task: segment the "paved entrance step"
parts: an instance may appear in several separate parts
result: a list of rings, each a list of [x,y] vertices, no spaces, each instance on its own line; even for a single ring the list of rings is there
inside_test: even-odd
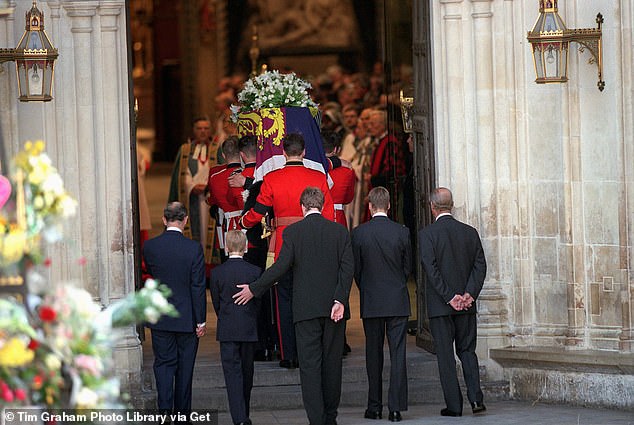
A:
[[[250,405],[253,410],[303,409],[299,375],[299,369],[289,370],[280,368],[277,362],[255,362],[254,386]],[[437,404],[443,401],[435,356],[419,350],[413,350],[407,353],[408,391],[410,405],[421,404]],[[217,409],[225,412],[227,408],[226,393],[222,368],[219,361],[205,359],[196,363],[193,382],[193,407],[200,409]],[[344,358],[342,374],[342,390],[341,405],[346,406],[363,408],[367,401],[367,379],[364,356],[360,354]],[[144,393],[135,395],[133,401],[135,405],[150,408],[155,404],[155,386],[151,365],[145,365],[144,378]],[[503,382],[482,383],[487,399],[508,400],[508,384]],[[384,398],[387,403],[387,388],[389,380],[389,355],[386,350],[383,376],[384,382]]]

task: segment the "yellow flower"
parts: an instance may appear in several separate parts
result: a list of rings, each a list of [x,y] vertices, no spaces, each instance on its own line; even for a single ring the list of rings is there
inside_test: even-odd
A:
[[[13,228],[0,240],[0,250],[4,263],[11,263],[21,259],[27,247],[27,236],[23,230]]]
[[[34,357],[34,352],[28,348],[27,344],[21,339],[14,337],[9,340],[0,350],[0,365],[8,367],[19,367],[30,363]]]

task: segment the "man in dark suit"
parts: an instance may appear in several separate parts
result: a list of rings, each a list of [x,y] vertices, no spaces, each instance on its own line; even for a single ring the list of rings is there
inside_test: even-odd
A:
[[[407,280],[411,271],[411,248],[409,229],[389,219],[387,213],[390,207],[390,195],[387,189],[379,185],[368,193],[369,209],[372,216],[371,220],[355,228],[352,233],[352,243],[355,266],[355,279],[360,292],[360,308],[366,340],[366,367],[369,386],[367,408],[364,418],[375,419],[382,419],[382,391],[383,349],[386,332],[390,354],[390,383],[388,393],[389,421],[396,422],[402,419],[400,412],[407,409],[406,336],[410,306]]]
[[[226,262],[212,270],[210,284],[213,305],[217,315],[217,327],[216,338],[220,343],[220,354],[225,380],[230,412],[235,425],[250,425],[249,412],[250,396],[253,384],[255,346],[258,340],[257,328],[258,308],[257,302],[241,306],[234,303],[232,297],[238,290],[237,284],[249,283],[254,281],[261,275],[261,269],[249,263],[242,258],[247,245],[247,238],[241,230],[229,230],[226,235],[226,248],[229,256]]]
[[[441,382],[447,407],[441,410],[442,416],[461,416],[463,400],[458,381],[454,353],[454,349],[461,362],[469,400],[474,414],[484,412],[483,395],[480,384],[478,359],[475,352],[477,339],[476,306],[475,301],[480,293],[486,276],[486,260],[478,232],[472,227],[458,221],[450,214],[453,207],[452,193],[447,189],[440,187],[431,192],[431,208],[435,222],[419,232],[419,245],[421,261],[427,275],[427,306],[431,332],[434,339]]]
[[[346,228],[323,217],[321,213],[324,203],[324,195],[317,187],[307,187],[301,194],[300,202],[304,219],[285,228],[283,244],[277,261],[257,280],[249,285],[238,285],[243,289],[234,296],[236,304],[245,304],[255,295],[260,296],[291,268],[293,272],[293,296],[292,301],[303,401],[311,425],[335,425],[341,392],[342,364],[342,353],[344,341],[344,319],[349,317],[348,301],[354,269],[350,238]]]
[[[242,228],[248,229],[260,223],[262,218],[267,214],[272,212],[275,216],[272,235],[269,240],[269,253],[276,262],[282,245],[286,226],[299,221],[303,218],[299,201],[302,191],[309,186],[318,187],[324,194],[324,205],[322,213],[325,218],[334,220],[334,207],[325,173],[304,166],[303,160],[305,153],[305,142],[303,136],[298,133],[289,133],[283,139],[283,149],[286,162],[283,168],[272,171],[265,175],[254,207],[245,213],[240,220]],[[293,278],[290,273],[283,276],[274,288],[279,342],[281,358],[280,367],[292,369],[297,366],[296,344],[292,311],[292,295],[291,287]]]
[[[169,299],[179,313],[178,317],[163,317],[155,325],[147,325],[151,330],[154,361],[153,365],[158,397],[158,409],[162,412],[177,412],[188,415],[191,409],[193,371],[198,345],[198,338],[203,336],[206,331],[205,263],[201,244],[184,236],[183,231],[188,219],[186,208],[179,202],[170,202],[164,210],[163,222],[167,230],[161,235],[146,242],[143,249],[143,257],[149,275],[171,289],[172,293]]]

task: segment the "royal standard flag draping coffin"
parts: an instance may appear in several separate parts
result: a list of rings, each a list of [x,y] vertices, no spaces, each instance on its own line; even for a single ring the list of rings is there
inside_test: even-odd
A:
[[[329,163],[324,153],[320,133],[320,114],[318,108],[310,107],[283,107],[279,108],[264,108],[249,112],[238,114],[238,136],[254,135],[258,138],[256,164],[254,176],[256,181],[262,180],[265,175],[269,172],[283,167],[285,163],[282,141],[286,134],[299,133],[305,138],[305,150],[304,165],[309,168],[327,173]],[[328,176],[329,185],[332,181]]]

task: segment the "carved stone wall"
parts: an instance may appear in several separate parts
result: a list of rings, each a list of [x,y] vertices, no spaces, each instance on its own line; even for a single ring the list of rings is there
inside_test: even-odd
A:
[[[559,12],[569,28],[593,27],[596,13],[604,13],[603,42],[605,92],[597,91],[597,65],[588,63],[591,53],[577,51],[578,44],[571,44],[568,84],[536,85],[531,52],[526,36],[538,14],[538,1],[486,0],[441,0],[433,3],[432,18],[434,77],[434,124],[438,184],[453,188],[457,217],[477,227],[483,238],[489,267],[486,285],[479,302],[480,312],[479,353],[494,376],[503,373],[497,364],[489,360],[489,349],[497,347],[547,346],[562,347],[573,355],[577,349],[610,350],[633,356],[634,280],[633,271],[634,215],[634,156],[632,27],[634,14],[632,1],[560,0]]]

